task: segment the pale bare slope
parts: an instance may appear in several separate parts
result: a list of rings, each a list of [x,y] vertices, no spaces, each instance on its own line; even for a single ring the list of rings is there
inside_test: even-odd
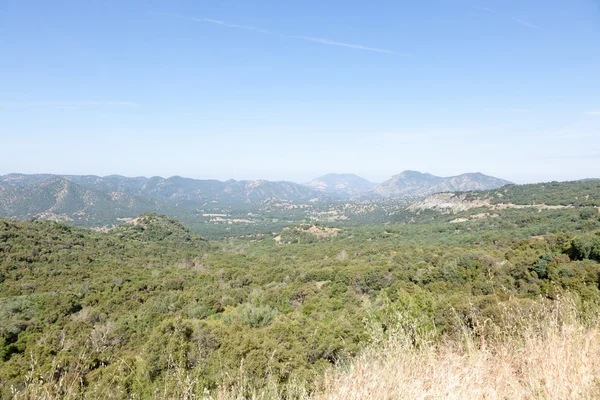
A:
[[[476,208],[487,208],[490,210],[520,209],[531,208],[541,210],[556,209],[573,208],[573,205],[558,205],[536,204],[522,204],[504,203],[492,204],[489,198],[478,199],[467,199],[467,193],[440,193],[429,196],[421,201],[411,204],[407,209],[414,212],[426,210],[432,210],[445,213],[454,213],[468,210]]]

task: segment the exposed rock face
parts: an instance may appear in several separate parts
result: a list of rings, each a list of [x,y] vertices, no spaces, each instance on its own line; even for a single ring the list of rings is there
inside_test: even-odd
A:
[[[490,210],[520,209],[533,208],[540,210],[556,209],[573,208],[573,205],[548,205],[543,203],[535,204],[492,203],[492,196],[485,191],[485,195],[481,197],[472,197],[472,193],[440,193],[428,196],[424,201],[415,202],[407,208],[410,211],[417,212],[427,210],[432,210],[444,213],[454,213],[476,208],[486,208]],[[498,216],[494,214],[482,213],[471,216],[474,219],[479,219]]]
[[[489,200],[480,200],[482,199],[470,200],[466,200],[466,194],[460,194],[456,195],[453,193],[439,193],[437,194],[431,195],[422,201],[414,203],[408,207],[408,210],[415,212],[426,210],[433,210],[443,212],[458,212],[481,207],[491,207]]]

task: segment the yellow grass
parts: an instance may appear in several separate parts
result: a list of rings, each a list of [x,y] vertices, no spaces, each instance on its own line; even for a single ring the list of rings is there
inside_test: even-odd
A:
[[[462,342],[448,342],[425,345],[417,349],[402,337],[392,337],[384,346],[367,351],[355,361],[347,371],[337,371],[326,377],[321,391],[311,397],[316,399],[600,399],[600,337],[597,328],[585,328],[579,323],[572,321],[563,325],[549,318],[545,327],[533,326],[515,334],[502,335],[500,339],[487,343],[484,338],[467,335]]]

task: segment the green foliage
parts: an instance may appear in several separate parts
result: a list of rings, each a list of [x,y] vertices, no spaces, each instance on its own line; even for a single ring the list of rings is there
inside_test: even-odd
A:
[[[243,375],[249,391],[272,382],[310,381],[338,361],[358,354],[378,329],[381,339],[399,333],[416,341],[442,335],[459,335],[459,327],[497,316],[506,302],[528,306],[533,298],[553,299],[563,290],[575,292],[587,305],[600,301],[600,249],[599,222],[576,208],[549,210],[503,210],[495,217],[449,223],[458,216],[422,213],[412,223],[361,225],[296,224],[277,234],[208,242],[174,219],[149,213],[105,233],[53,222],[0,220],[0,392],[5,399],[11,398],[11,387],[17,390],[28,384],[33,366],[44,382],[63,382],[79,373],[85,378],[72,386],[79,397],[100,398],[110,389],[116,398],[153,398],[156,390],[179,379],[171,372],[178,371],[209,390],[238,383]]]
[[[586,259],[590,259],[600,261],[600,236],[596,235],[584,235],[576,237],[572,240],[571,245],[570,253],[573,258],[581,260]]]
[[[491,200],[493,204],[506,203],[510,203],[523,205],[534,204],[559,205],[565,206],[572,205],[580,207],[589,206],[600,207],[600,180],[596,179],[567,182],[551,182],[534,184],[518,185],[508,185],[498,189],[487,191],[469,193],[468,198],[486,198]],[[587,211],[582,215],[582,219],[592,218],[595,214],[590,211]]]
[[[259,306],[249,303],[244,303],[228,312],[224,312],[224,322],[228,324],[240,324],[252,328],[261,328],[270,324],[278,313],[277,310],[269,306]]]

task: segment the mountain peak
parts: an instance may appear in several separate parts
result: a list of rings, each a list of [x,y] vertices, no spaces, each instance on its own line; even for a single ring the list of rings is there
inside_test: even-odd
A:
[[[431,175],[431,174],[418,171],[414,170],[405,170],[400,173],[397,175],[410,176],[416,176]]]
[[[406,170],[392,177],[393,178],[416,179],[442,179],[429,173],[424,173],[419,171],[411,170]]]
[[[376,197],[392,198],[399,197],[420,197],[429,195],[435,193],[453,191],[465,191],[495,189],[511,182],[485,175],[479,172],[473,173],[465,173],[457,176],[445,177],[440,177],[427,173],[422,173],[417,171],[407,170],[399,174],[395,175],[390,179],[375,187],[370,193]]]
[[[306,186],[328,193],[337,197],[354,197],[364,193],[373,188],[376,185],[357,175],[349,173],[329,173],[313,180],[307,183]]]

